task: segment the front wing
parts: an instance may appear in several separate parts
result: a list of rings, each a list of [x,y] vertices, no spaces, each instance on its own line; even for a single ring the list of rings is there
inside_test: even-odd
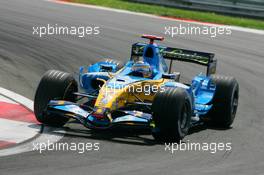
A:
[[[74,119],[78,121],[85,126],[85,127],[95,129],[93,128],[100,129],[107,129],[116,126],[132,126],[145,127],[147,128],[151,126],[152,119],[152,115],[150,114],[145,113],[137,111],[127,111],[129,110],[122,111],[123,115],[119,116],[120,117],[113,118],[110,116],[103,116],[101,115],[99,116],[93,113],[95,111],[91,110],[89,111],[87,107],[76,103],[60,100],[51,100],[49,103],[45,112],[50,115],[51,114],[55,114],[50,116],[52,116],[65,117]]]

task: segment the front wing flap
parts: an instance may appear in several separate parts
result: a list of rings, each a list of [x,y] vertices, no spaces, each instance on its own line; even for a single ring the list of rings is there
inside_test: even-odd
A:
[[[93,114],[93,111],[89,112],[83,109],[79,104],[61,100],[51,100],[48,105],[47,107],[47,111],[46,112],[50,114],[51,113],[56,115],[53,116],[73,118],[77,120],[86,127],[90,128],[105,129],[110,128],[114,126],[121,126],[119,125],[128,126],[134,126],[149,127],[152,120],[152,115],[150,114],[145,113],[137,111],[121,111],[125,114],[123,115],[115,118],[110,120],[110,119],[106,117],[102,118],[98,118],[97,116]]]

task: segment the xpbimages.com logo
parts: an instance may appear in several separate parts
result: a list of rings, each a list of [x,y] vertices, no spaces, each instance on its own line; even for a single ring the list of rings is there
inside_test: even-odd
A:
[[[220,151],[231,151],[232,149],[232,143],[228,142],[226,143],[220,142],[216,143],[218,142],[205,143],[207,142],[199,143],[190,142],[189,140],[188,140],[185,142],[181,141],[178,143],[165,143],[165,151],[166,151],[172,154],[176,153],[178,151],[194,151],[209,152],[213,154],[214,154]]]
[[[40,26],[33,26],[32,28],[33,30],[32,34],[40,37],[56,35],[65,35],[63,36],[69,35],[79,37],[79,38],[83,38],[90,35],[96,35],[100,34],[100,27],[98,26],[61,26],[57,24],[54,25],[50,24],[46,24],[48,25]]]
[[[67,143],[69,142],[54,142],[56,143],[50,142],[48,139],[47,143],[45,142],[34,142],[32,146],[33,146],[32,150],[35,151],[39,151],[37,152],[42,153],[45,151],[72,151],[82,154],[89,151],[99,151],[100,149],[100,143],[96,142],[92,143],[93,142],[85,142],[87,143],[81,142],[77,143],[73,142]]]
[[[159,86],[155,84],[144,84],[128,85],[130,86],[125,85],[121,85],[114,82],[111,87],[105,88],[104,90],[105,96],[111,95],[112,94],[116,94],[117,92],[130,93],[138,94],[142,93],[147,96],[156,94],[158,92],[163,92],[167,89],[163,86]],[[99,86],[101,90],[102,87],[103,86]]]
[[[214,38],[225,35],[231,35],[232,33],[231,27],[227,26],[220,26],[222,25],[216,26],[194,26],[190,24],[185,25],[179,24],[180,25],[170,26],[165,26],[164,30],[164,34],[169,36],[173,38],[179,35],[186,35],[184,36],[191,35],[197,35],[210,36],[208,37]]]

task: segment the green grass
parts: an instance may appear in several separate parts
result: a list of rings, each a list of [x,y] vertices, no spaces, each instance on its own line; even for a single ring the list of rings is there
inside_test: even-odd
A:
[[[202,12],[187,10],[178,9],[174,8],[152,5],[129,2],[126,0],[70,0],[73,2],[83,3],[101,6],[119,9],[129,10],[130,11],[146,13],[151,14],[165,16],[181,18],[188,19],[196,20],[205,22],[209,22],[222,24],[239,26],[244,27],[259,29],[264,29],[264,21],[262,20],[258,20],[245,18],[233,17],[207,12]]]

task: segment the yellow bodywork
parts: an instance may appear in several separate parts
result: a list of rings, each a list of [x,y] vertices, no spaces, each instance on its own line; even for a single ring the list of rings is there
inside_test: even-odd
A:
[[[111,111],[125,106],[130,103],[137,102],[142,102],[138,100],[140,99],[144,102],[152,102],[154,97],[156,93],[160,88],[161,85],[167,81],[169,81],[166,79],[161,79],[157,80],[149,80],[132,83],[124,87],[125,88],[116,89],[112,87],[107,87],[105,83],[100,90],[95,105],[96,113],[100,114],[104,113],[105,109],[107,109]],[[146,93],[146,88],[150,88],[148,89],[147,90],[148,92]],[[152,88],[152,91],[150,90],[149,89]]]

